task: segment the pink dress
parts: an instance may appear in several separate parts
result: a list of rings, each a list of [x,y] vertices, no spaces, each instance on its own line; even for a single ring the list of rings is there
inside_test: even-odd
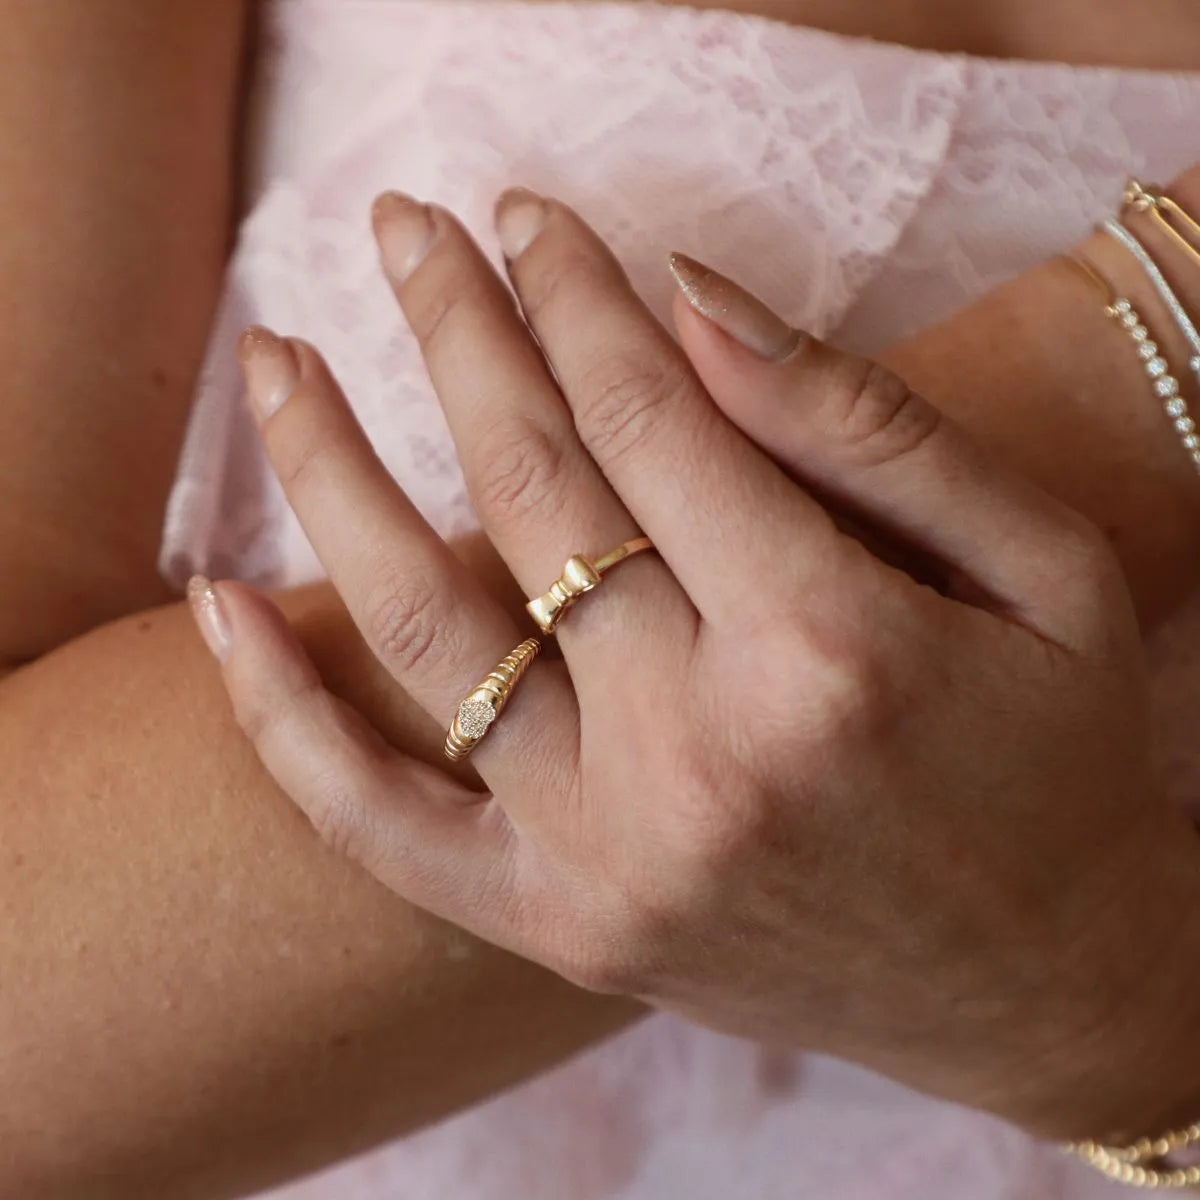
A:
[[[366,213],[376,192],[394,186],[453,207],[491,247],[490,206],[500,189],[519,182],[575,204],[614,246],[646,298],[664,315],[671,293],[664,255],[679,248],[735,275],[799,325],[867,353],[909,334],[1075,240],[1114,205],[1126,172],[1162,182],[1196,158],[1200,76],[997,62],[917,52],[736,15],[647,5],[351,0],[281,0],[270,11],[258,96],[256,176],[196,402],[163,537],[162,569],[177,582],[194,570],[276,584],[314,577],[319,567],[261,460],[231,354],[239,328],[254,320],[311,339],[325,350],[384,460],[437,527],[447,534],[474,524],[449,439],[425,375],[378,270]],[[1014,1200],[1073,1200],[1122,1194],[1079,1165],[991,1119],[918,1096],[861,1070],[814,1056],[784,1056],[658,1016],[537,1080],[427,1131],[272,1194],[276,1200]],[[1163,751],[1182,800],[1198,774],[1190,732],[1200,711],[1197,614],[1185,614],[1157,641]]]

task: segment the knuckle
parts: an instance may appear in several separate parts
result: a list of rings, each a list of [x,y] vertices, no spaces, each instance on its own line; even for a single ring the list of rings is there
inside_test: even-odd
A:
[[[234,716],[238,724],[249,740],[260,752],[273,729],[281,719],[283,708],[274,699],[263,695],[260,687],[244,691],[234,692],[232,696]]]
[[[1048,563],[1048,577],[1042,582],[1047,592],[1060,600],[1059,619],[1063,632],[1076,647],[1108,648],[1140,638],[1127,580],[1113,547],[1103,532],[1084,517],[1070,514],[1066,528],[1052,551],[1052,562]]]
[[[809,702],[809,726],[819,739],[829,745],[856,746],[886,736],[902,713],[902,701],[896,679],[881,656],[872,652],[858,637],[844,631],[810,629],[806,638],[804,675]]]
[[[480,508],[503,520],[520,519],[535,509],[552,503],[564,470],[565,456],[562,444],[537,423],[527,418],[519,417],[505,423],[483,440],[481,458],[484,464],[480,471],[477,491]]]
[[[310,821],[321,840],[338,855],[361,861],[367,857],[371,834],[367,807],[355,793],[343,785],[341,781],[327,778],[318,778],[313,781],[313,800],[309,809]]]
[[[745,693],[755,697],[751,736],[742,738],[737,755],[743,763],[793,762],[803,746],[813,749],[818,758],[887,734],[904,712],[902,664],[878,645],[876,636],[863,627],[870,618],[857,609],[818,614],[806,606],[786,608],[758,632],[760,650],[744,668]]]
[[[487,281],[473,273],[463,272],[440,284],[430,294],[407,305],[407,315],[410,327],[426,355],[436,354],[440,343],[453,338],[469,312],[487,306],[493,298]]]
[[[440,590],[427,578],[415,572],[399,578],[392,576],[379,584],[364,606],[364,631],[373,650],[389,669],[399,674],[407,674],[427,667],[433,655],[446,650],[443,622],[438,620],[439,612],[444,617],[448,601],[442,602]]]
[[[846,745],[857,746],[874,741],[885,735],[899,715],[891,681],[879,664],[864,655],[834,666],[827,665],[817,683],[815,691],[819,705],[819,724],[826,737],[833,738]]]
[[[235,697],[234,710],[236,720],[249,740],[261,754],[268,749],[268,744],[279,730],[304,707],[323,686],[317,678],[310,678],[291,691],[281,691],[273,678],[258,680],[247,692]]]
[[[546,312],[555,307],[569,307],[575,297],[593,297],[596,293],[597,264],[592,256],[582,251],[559,250],[556,254],[543,257],[536,254],[539,242],[535,242],[530,251],[522,255],[518,265],[521,306],[530,323],[535,325]]]
[[[238,723],[249,740],[260,752],[283,717],[283,713],[279,706],[264,703],[257,698],[249,703],[236,705],[235,713]]]
[[[1121,574],[1115,550],[1101,529],[1081,514],[1069,512],[1067,516],[1066,545],[1066,556],[1074,566],[1080,578],[1089,587],[1106,584]]]
[[[584,382],[579,410],[581,434],[595,454],[610,462],[617,460],[643,440],[649,427],[665,411],[669,411],[688,390],[689,385],[685,376],[677,370],[666,366],[634,361],[622,356],[602,360]]]
[[[918,449],[936,434],[944,419],[940,410],[915,393],[899,376],[876,362],[855,363],[855,376],[849,381],[834,417],[835,432],[841,441],[863,457],[868,465],[879,465],[906,457]]]
[[[275,472],[285,493],[291,497],[307,491],[316,491],[320,485],[319,470],[329,443],[328,432],[320,422],[314,422],[302,435],[293,437],[282,453],[278,451],[273,455]]]

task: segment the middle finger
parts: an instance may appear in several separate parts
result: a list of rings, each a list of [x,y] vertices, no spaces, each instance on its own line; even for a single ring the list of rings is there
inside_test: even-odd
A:
[[[487,532],[528,597],[544,593],[573,553],[596,558],[640,533],[636,523],[579,441],[568,409],[507,289],[463,227],[448,212],[389,192],[376,203],[373,216],[384,265],[402,309],[417,338],[452,433],[474,505]],[[679,586],[654,555],[634,558],[605,584],[603,602],[588,601],[563,624],[561,637],[568,660],[578,650],[581,633],[591,649],[611,655],[612,644],[593,636],[596,621],[621,632],[622,642],[651,635],[658,645],[668,629],[688,638],[696,616]]]

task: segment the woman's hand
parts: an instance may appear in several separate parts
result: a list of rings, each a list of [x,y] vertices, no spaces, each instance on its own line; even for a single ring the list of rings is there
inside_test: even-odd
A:
[[[677,322],[687,357],[647,315],[604,246],[568,209],[520,191],[502,200],[497,222],[522,310],[449,214],[388,196],[375,213],[384,263],[426,356],[483,525],[528,596],[543,593],[572,553],[599,554],[644,530],[660,551],[623,564],[568,614],[558,635],[565,662],[538,661],[474,758],[488,794],[398,754],[325,688],[270,602],[235,584],[196,593],[240,720],[269,770],[324,835],[409,899],[590,988],[631,993],[717,1028],[854,1058],[917,1087],[998,1112],[1042,1133],[1077,1134],[1154,1124],[1191,1099],[1172,1038],[1195,1014],[1185,975],[1158,967],[1167,945],[1191,947],[1196,863],[1191,828],[1161,800],[1150,769],[1139,636],[1121,576],[1098,531],[1035,488],[992,467],[958,429],[886,372],[799,336],[727,282],[683,260]],[[260,332],[245,341],[245,368],[269,455],[313,544],[375,654],[440,726],[493,665],[527,635],[432,533],[378,462],[314,350]],[[816,494],[930,566],[921,584],[843,532]]]

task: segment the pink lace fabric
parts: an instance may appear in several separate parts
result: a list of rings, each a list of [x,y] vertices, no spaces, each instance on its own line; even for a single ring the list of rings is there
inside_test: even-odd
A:
[[[256,320],[312,340],[326,352],[386,464],[439,529],[448,534],[474,524],[450,441],[424,372],[378,271],[366,214],[375,192],[394,185],[450,206],[491,246],[490,205],[500,189],[519,182],[574,203],[613,245],[655,310],[665,316],[671,292],[664,254],[679,248],[734,274],[799,324],[867,353],[905,336],[1072,242],[1113,205],[1127,171],[1165,181],[1194,158],[1200,77],[997,62],[915,52],[730,14],[643,5],[351,0],[283,0],[272,7],[261,70],[255,183],[196,401],[164,532],[162,570],[179,583],[194,569],[267,583],[294,583],[318,574],[316,561],[262,461],[233,363],[233,342],[241,326]],[[658,1016],[550,1074],[418,1135],[271,1194],[278,1200],[477,1198],[481,1200],[728,1200],[733,1197],[839,1200],[1079,1200],[1117,1193],[1083,1167],[988,1118],[926,1099],[842,1063],[771,1052]],[[1157,643],[1164,757],[1181,800],[1196,781],[1197,614],[1185,615]]]

